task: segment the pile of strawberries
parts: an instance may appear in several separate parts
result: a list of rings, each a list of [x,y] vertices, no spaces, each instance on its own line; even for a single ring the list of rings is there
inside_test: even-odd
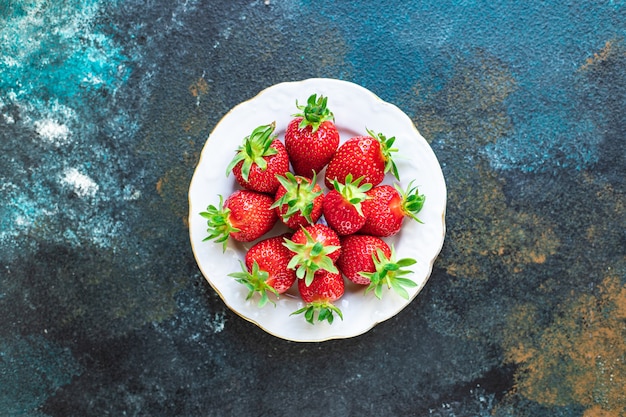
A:
[[[406,190],[382,183],[387,174],[399,179],[397,168],[392,158],[394,138],[367,130],[367,135],[352,137],[341,144],[333,113],[327,108],[327,97],[312,94],[305,105],[295,104],[299,111],[287,125],[283,143],[276,136],[274,123],[257,127],[244,139],[227,168],[226,175],[233,174],[240,187],[224,200],[220,194],[218,206],[210,205],[200,215],[207,220],[208,236],[204,239],[222,243],[225,250],[229,238],[246,243],[258,240],[247,252],[241,270],[229,275],[249,289],[248,298],[260,293],[259,306],[272,302],[269,293],[279,296],[296,284],[305,306],[292,314],[303,314],[307,322],[324,321],[333,322],[334,313],[343,319],[342,311],[333,303],[345,294],[344,277],[381,297],[386,286],[408,299],[408,289],[417,285],[405,276],[411,272],[407,267],[415,263],[414,259],[396,259],[394,248],[382,239],[398,233],[406,216],[419,221],[416,215],[422,208],[425,199],[411,183]],[[284,223],[290,231],[278,236],[266,236],[278,221]],[[325,189],[318,184],[317,177],[323,170]]]

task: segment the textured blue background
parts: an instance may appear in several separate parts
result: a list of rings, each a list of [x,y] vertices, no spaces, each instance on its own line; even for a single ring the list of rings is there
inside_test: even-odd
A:
[[[626,415],[626,143],[626,4],[622,1],[362,1],[358,2],[158,0],[0,0],[0,412],[2,416],[263,416],[302,415],[377,416],[522,416],[613,417]],[[357,338],[314,344],[296,344],[274,338],[229,311],[199,273],[188,242],[186,193],[199,153],[211,129],[230,108],[272,84],[312,77],[340,78],[358,83],[407,112],[438,155],[449,187],[448,237],[432,276],[422,294],[399,315]]]

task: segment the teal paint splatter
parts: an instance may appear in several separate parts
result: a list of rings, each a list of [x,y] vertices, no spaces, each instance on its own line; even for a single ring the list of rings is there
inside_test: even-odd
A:
[[[67,0],[53,5],[46,1],[40,0],[27,2],[11,2],[13,13],[7,13],[1,18],[0,41],[0,90],[8,101],[28,100],[34,96],[42,101],[57,99],[63,104],[77,103],[86,92],[105,87],[115,90],[128,77],[128,70],[124,65],[127,60],[112,40],[102,33],[93,30],[92,26],[98,15],[100,1],[78,0]]]
[[[566,107],[570,111],[562,112],[556,112],[546,107],[540,103],[536,103],[535,115],[530,119],[515,120],[515,128],[511,135],[502,138],[495,144],[487,146],[487,151],[493,167],[497,169],[522,171],[527,172],[551,172],[563,169],[571,169],[580,170],[593,166],[599,159],[598,148],[603,139],[599,128],[593,121],[583,115],[579,121],[576,116],[581,114],[581,110],[572,105]]]
[[[108,237],[121,228],[119,220],[112,219],[109,206],[129,203],[138,196],[139,180],[111,170],[105,159],[111,141],[119,144],[131,139],[137,128],[136,116],[127,113],[116,102],[119,90],[124,87],[132,73],[132,63],[112,37],[100,28],[102,2],[98,0],[68,0],[57,2],[31,0],[4,2],[0,22],[0,138],[7,130],[20,137],[0,141],[1,186],[0,197],[5,203],[2,209],[2,229],[0,233],[0,244],[4,247],[2,256],[10,258],[16,249],[15,239],[32,234],[46,241],[65,241],[66,236],[73,236],[72,245],[87,242],[107,247]]]

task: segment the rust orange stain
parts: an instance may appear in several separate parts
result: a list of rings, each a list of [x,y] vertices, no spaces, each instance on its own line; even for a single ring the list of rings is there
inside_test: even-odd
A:
[[[586,237],[589,242],[596,240],[597,234],[596,226],[592,224],[588,226],[586,230]]]
[[[594,406],[584,411],[582,417],[623,417],[623,414],[622,414],[617,411],[611,411],[602,409],[600,406]]]
[[[191,179],[192,171],[190,167],[194,166],[197,159],[197,153],[192,154],[185,154],[183,157],[184,164],[176,166],[166,171],[164,175],[156,182],[156,189],[159,195],[169,208],[173,214],[182,219],[184,225],[188,228],[188,191],[189,183]]]
[[[189,86],[189,90],[190,94],[194,97],[199,97],[199,96],[207,94],[209,89],[209,85],[203,77],[199,78]]]
[[[486,267],[480,267],[476,257],[488,257],[505,266],[512,275],[523,271],[527,265],[545,263],[549,256],[555,254],[561,244],[550,224],[537,215],[517,211],[508,206],[502,189],[503,185],[493,173],[483,168],[479,168],[475,171],[468,170],[458,182],[450,182],[450,207],[457,207],[465,213],[466,222],[449,230],[449,247],[455,248],[440,259],[440,265],[445,268],[449,274],[461,277],[479,279],[490,279],[490,270]]]
[[[614,38],[616,39],[611,39],[605,42],[604,46],[599,51],[594,52],[592,56],[588,57],[580,67],[578,71],[592,71],[601,70],[604,66],[604,64],[616,62],[623,60],[626,55],[626,45],[623,38]]]
[[[504,340],[505,356],[507,361],[518,364],[516,375],[516,393],[544,405],[555,406],[579,405],[585,408],[584,416],[590,417],[605,416],[612,417],[626,415],[626,325],[626,286],[618,275],[606,275],[596,295],[582,294],[560,306],[552,323],[546,328],[535,327],[538,320],[536,307],[531,305],[519,306],[508,318]],[[624,264],[617,269],[623,272]]]
[[[580,67],[582,71],[589,70],[592,66],[597,65],[610,59],[612,55],[618,53],[616,46],[617,44],[615,40],[608,40],[603,47],[597,52],[596,52],[590,57],[586,59],[584,64]]]
[[[530,251],[528,255],[529,255],[529,257],[534,263],[541,264],[545,263],[547,257],[545,253],[539,253],[539,254],[532,251]]]
[[[162,177],[161,179],[160,177],[156,184],[156,189],[158,193],[158,194],[162,195],[163,187],[164,183],[166,180],[166,179]]]

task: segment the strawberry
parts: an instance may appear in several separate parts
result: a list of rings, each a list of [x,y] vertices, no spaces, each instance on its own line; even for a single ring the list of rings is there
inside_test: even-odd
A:
[[[382,182],[386,173],[391,172],[395,177],[399,179],[399,175],[395,164],[391,156],[392,152],[397,152],[397,149],[392,147],[396,137],[387,138],[383,135],[367,130],[369,136],[356,136],[349,139],[340,146],[328,164],[325,174],[325,183],[328,188],[332,188],[332,183],[335,178],[342,183],[348,174],[352,174],[354,178],[364,177],[364,182],[369,183],[375,186]]]
[[[382,298],[382,290],[384,285],[392,289],[405,299],[409,298],[406,288],[418,286],[415,282],[403,276],[413,272],[404,268],[417,262],[409,257],[395,261],[395,250],[379,237],[359,234],[341,237],[342,252],[337,262],[337,266],[348,279],[358,284],[367,285],[366,293],[372,290],[378,298]]]
[[[287,172],[284,177],[279,175],[277,178],[280,183],[275,195],[275,201],[271,208],[275,208],[279,219],[291,229],[297,229],[301,226],[305,226],[313,224],[322,216],[322,203],[324,199],[322,188],[316,182],[316,175],[314,174],[312,179],[301,176],[295,176],[291,173]]]
[[[419,193],[418,187],[412,187],[412,181],[406,190],[402,190],[398,184],[392,185],[380,185],[371,189],[367,193],[369,199],[363,202],[363,210],[366,220],[364,225],[361,229],[359,233],[370,234],[375,236],[386,237],[396,234],[400,230],[405,217],[411,218],[421,223],[416,214],[422,209],[425,200],[425,196]]]
[[[223,249],[225,250],[229,236],[238,241],[247,242],[255,240],[271,230],[278,219],[275,210],[270,208],[273,203],[273,198],[265,194],[248,190],[236,190],[224,201],[222,195],[218,196],[220,200],[219,206],[209,205],[205,211],[199,214],[207,219],[208,235],[203,241],[214,240],[218,242],[223,242]]]
[[[387,243],[377,237],[359,234],[341,237],[341,244],[346,246],[347,250],[342,252],[336,263],[337,266],[347,279],[357,284],[364,285],[368,285],[371,283],[370,279],[361,275],[361,272],[371,272],[375,271],[375,266],[373,256],[377,249],[381,250],[383,254],[388,258],[391,254],[391,250]]]
[[[270,125],[263,125],[255,128],[251,134],[243,140],[242,145],[238,147],[236,154],[227,167],[227,177],[232,170],[238,184],[242,187],[249,190],[267,193],[274,193],[280,185],[275,175],[282,175],[289,170],[289,158],[284,144],[273,133],[276,125],[273,121]]]
[[[231,273],[229,275],[248,288],[249,292],[246,299],[250,299],[255,293],[260,293],[261,297],[259,303],[259,307],[263,307],[268,301],[273,302],[268,296],[268,293],[272,293],[277,296],[287,291],[294,283],[296,279],[296,275],[294,270],[287,267],[292,255],[291,251],[283,245],[283,240],[287,235],[271,237],[261,240],[252,246],[245,255],[245,264],[241,262],[242,272]]]
[[[334,123],[334,115],[327,107],[327,97],[313,95],[308,98],[306,106],[300,106],[296,101],[296,107],[302,112],[292,115],[296,117],[290,121],[285,131],[285,144],[293,169],[296,174],[308,177],[312,176],[312,171],[318,173],[326,166],[339,146],[339,133]]]
[[[365,223],[365,217],[362,211],[362,203],[368,197],[366,193],[373,187],[370,183],[361,184],[363,176],[353,181],[351,174],[348,174],[343,184],[334,179],[333,184],[334,189],[328,192],[323,201],[323,211],[324,217],[328,225],[336,231],[338,235],[346,235],[356,233]]]
[[[333,321],[335,312],[343,321],[343,315],[341,310],[332,303],[342,297],[345,289],[345,285],[341,274],[327,271],[318,271],[311,282],[308,286],[303,280],[298,280],[298,287],[301,297],[306,304],[304,307],[292,313],[292,315],[303,314],[307,322],[314,324],[315,316],[316,311],[318,321],[322,321],[326,320],[331,325]]]
[[[299,279],[303,279],[307,285],[310,285],[316,272],[323,270],[330,272],[337,273],[338,271],[334,263],[338,258],[340,254],[340,242],[339,237],[336,232],[326,225],[320,224],[315,224],[310,226],[302,227],[292,235],[291,240],[285,239],[284,245],[294,253],[289,263],[289,267],[296,269],[296,274]]]

